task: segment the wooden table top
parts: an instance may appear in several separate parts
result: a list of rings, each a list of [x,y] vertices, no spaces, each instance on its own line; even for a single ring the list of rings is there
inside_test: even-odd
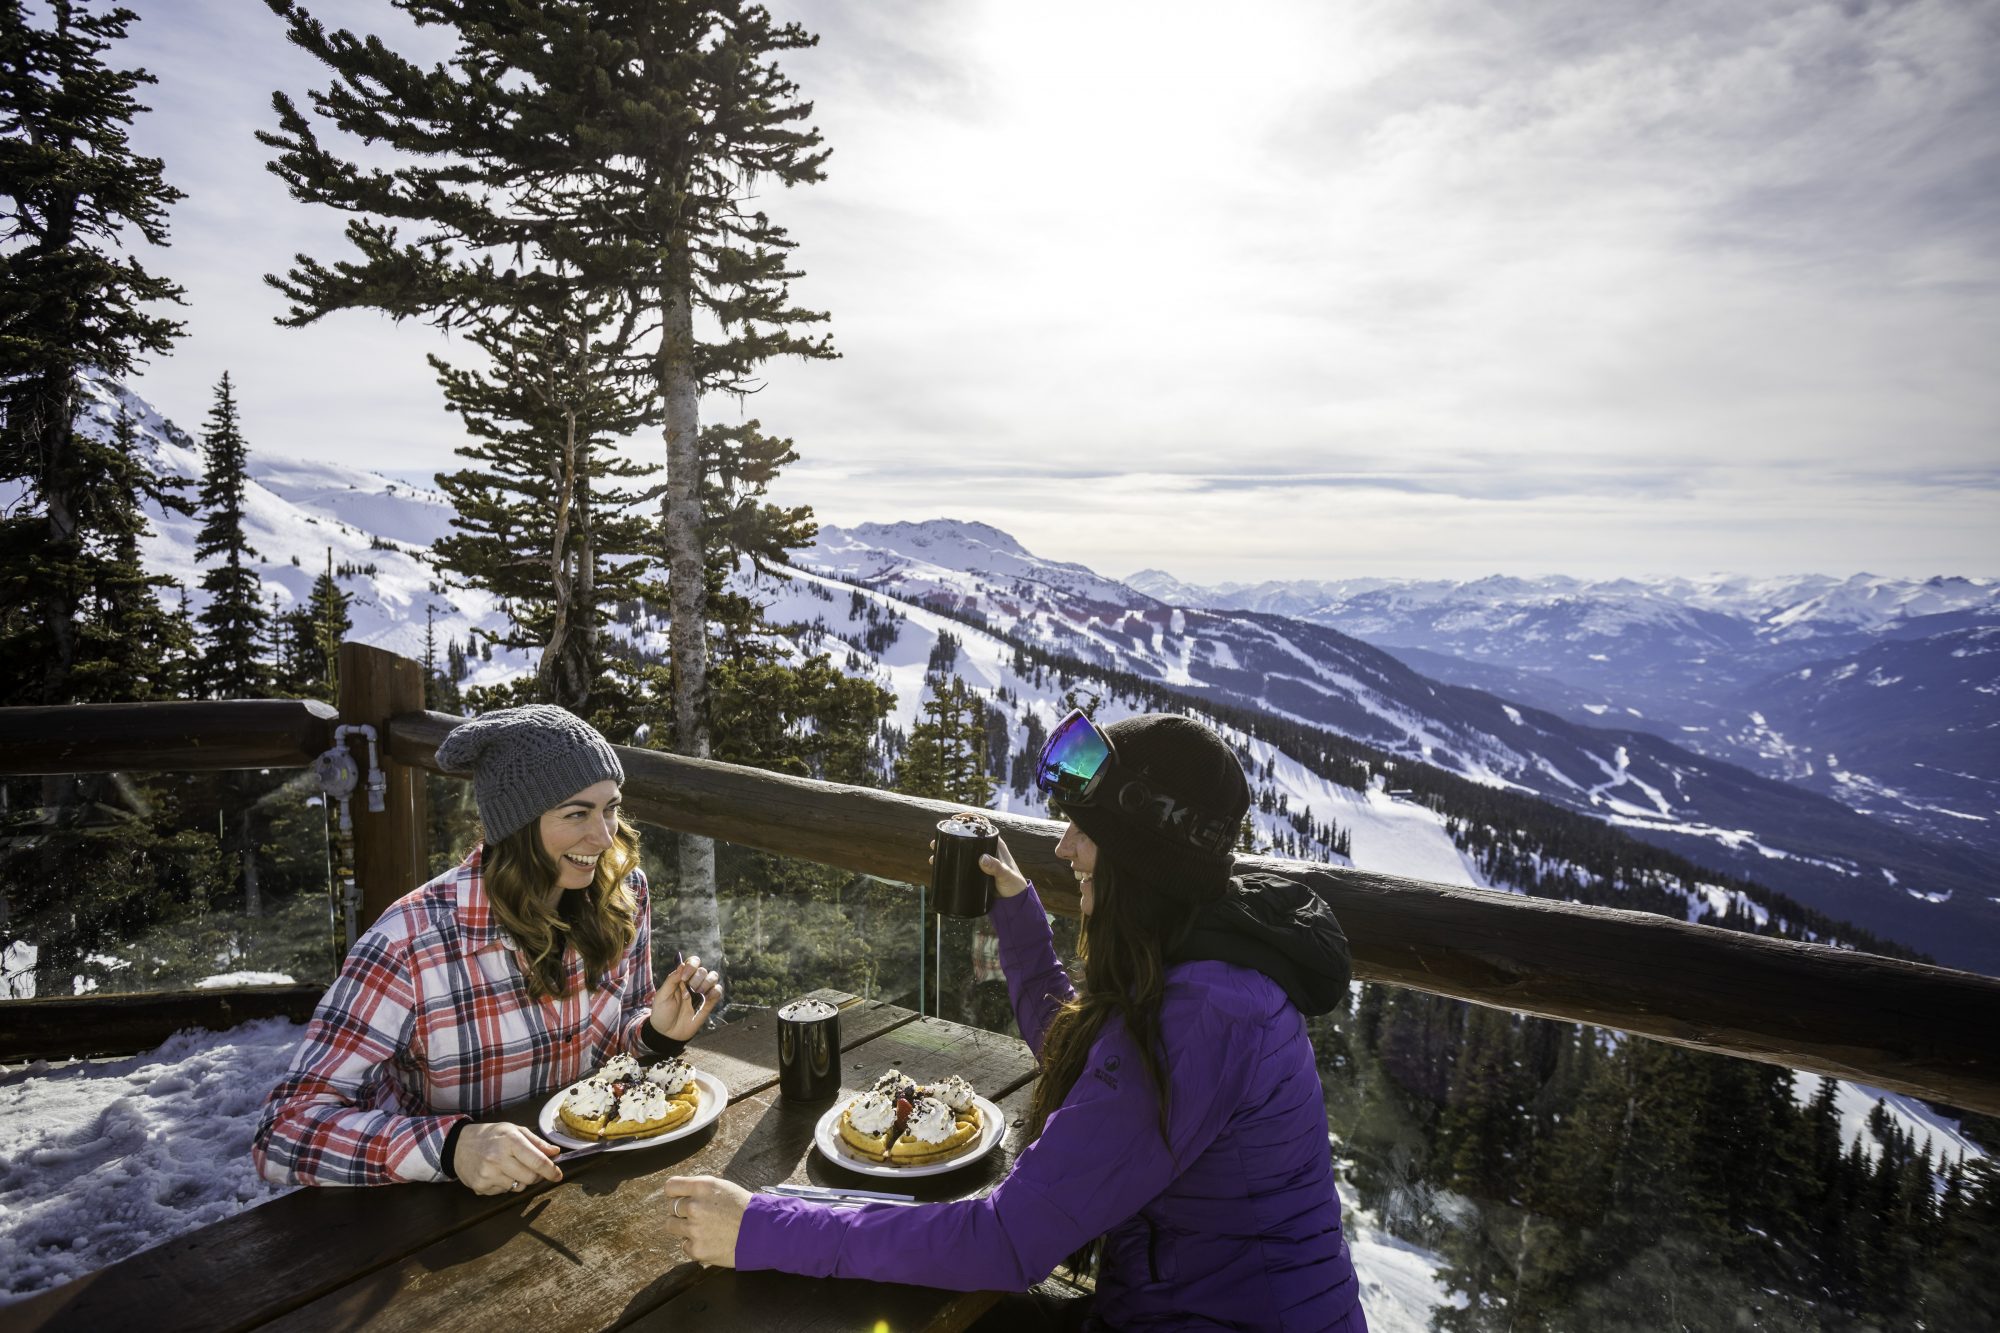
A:
[[[690,1315],[717,1329],[754,1324],[759,1330],[963,1328],[991,1305],[992,1294],[709,1268],[692,1262],[659,1226],[661,1182],[672,1175],[713,1174],[752,1188],[787,1182],[881,1189],[885,1182],[835,1166],[813,1150],[814,1127],[831,1103],[794,1104],[777,1094],[776,1018],[763,1011],[697,1039],[687,1058],[728,1086],[730,1103],[716,1123],[691,1136],[643,1150],[602,1154],[566,1165],[563,1183],[516,1194],[478,1196],[455,1184],[300,1189],[0,1310],[0,1329],[307,1330],[364,1328],[486,1332],[497,1326],[564,1329],[684,1327]],[[859,1092],[892,1065],[926,1078],[959,1072],[1007,1114],[1007,1133],[991,1154],[961,1170],[899,1182],[896,1188],[930,1202],[980,1196],[1003,1178],[1022,1142],[1035,1063],[1024,1042],[829,990],[814,994],[842,1005],[843,1097]],[[506,1117],[530,1125],[545,1096],[515,1107]]]

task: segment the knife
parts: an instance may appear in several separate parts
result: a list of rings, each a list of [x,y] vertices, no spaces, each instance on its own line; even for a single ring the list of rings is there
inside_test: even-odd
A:
[[[553,1160],[558,1165],[603,1153],[608,1150],[611,1145],[606,1142],[584,1147],[567,1149],[558,1154]]]

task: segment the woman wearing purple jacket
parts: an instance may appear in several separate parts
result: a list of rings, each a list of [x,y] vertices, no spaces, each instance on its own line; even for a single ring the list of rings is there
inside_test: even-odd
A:
[[[1059,724],[1038,764],[1037,782],[1071,820],[1056,849],[1077,874],[1083,918],[1081,990],[1058,961],[1042,905],[1003,844],[983,863],[1000,889],[992,914],[1019,1029],[1041,1060],[1027,1147],[987,1198],[917,1207],[832,1208],[746,1190],[709,1176],[669,1180],[672,1215],[663,1222],[701,1262],[973,1290],[1026,1291],[1092,1238],[1104,1238],[1094,1305],[1055,1316],[1087,1327],[1366,1330],[1336,1194],[1322,1092],[1303,1017],[1344,1003],[1350,967],[1345,939],[1325,905],[1300,884],[1263,873],[1232,878],[1232,849],[1250,797],[1238,760],[1213,731],[1180,715],[1144,715],[1099,728],[1076,712]]]

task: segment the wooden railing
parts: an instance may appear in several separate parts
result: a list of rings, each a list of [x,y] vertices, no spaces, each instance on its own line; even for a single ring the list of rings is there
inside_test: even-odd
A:
[[[1691,1047],[1850,1079],[2000,1115],[2000,978],[1698,925],[1658,916],[1434,884],[1316,863],[1244,858],[1242,865],[1299,877],[1328,901],[1349,936],[1357,976],[1524,1013],[1608,1027]],[[923,879],[933,824],[954,806],[884,791],[826,783],[621,746],[627,808],[643,821],[893,880]],[[435,749],[461,719],[399,705],[421,687],[415,664],[345,644],[341,661],[376,684],[342,693],[342,721],[377,726],[395,794],[389,815],[356,815],[366,919],[423,878],[420,769],[438,772]],[[1049,820],[993,815],[1051,911],[1076,913],[1075,883],[1053,850],[1061,826]],[[13,766],[19,720],[0,714],[0,772],[36,771]],[[264,708],[266,704],[208,705],[204,708]]]

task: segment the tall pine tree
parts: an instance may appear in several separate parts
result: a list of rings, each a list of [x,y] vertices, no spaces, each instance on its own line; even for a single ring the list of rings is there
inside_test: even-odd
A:
[[[459,44],[446,65],[423,69],[376,42],[325,29],[289,0],[266,0],[290,21],[290,39],[333,69],[338,82],[313,97],[314,109],[342,129],[402,155],[393,171],[365,167],[328,151],[290,99],[277,95],[278,131],[260,136],[281,153],[273,167],[298,197],[356,214],[347,232],[358,257],[329,266],[306,257],[277,285],[292,298],[295,323],[341,308],[370,307],[449,322],[508,303],[498,255],[545,273],[562,264],[582,290],[616,298],[636,314],[643,337],[615,351],[645,402],[647,423],[662,429],[667,473],[660,534],[669,577],[673,748],[700,757],[711,752],[708,533],[704,487],[729,470],[715,460],[747,451],[768,461],[775,450],[752,425],[716,434],[701,429],[699,406],[704,393],[753,391],[772,356],[832,357],[829,340],[802,332],[826,316],[793,304],[790,236],[747,201],[765,180],[788,186],[819,180],[826,153],[815,130],[798,128],[811,111],[775,60],[817,40],[743,0],[625,0],[611,5],[574,0],[503,6],[448,0],[396,0],[413,17],[454,28]],[[680,840],[680,892],[713,893],[713,844],[693,837]],[[397,222],[419,229],[413,241],[399,237]]]
[[[123,378],[142,357],[167,352],[182,326],[149,308],[181,301],[182,288],[147,271],[135,248],[166,245],[166,213],[181,193],[164,182],[161,161],[133,152],[127,131],[142,107],[134,93],[153,78],[142,70],[118,68],[104,58],[138,16],[123,8],[94,13],[73,0],[52,0],[34,16],[20,0],[0,0],[0,206],[5,206],[0,256],[0,479],[25,483],[26,503],[0,520],[0,655],[22,669],[6,672],[0,702],[54,704],[102,696],[105,675],[120,668],[92,660],[117,651],[114,634],[91,633],[104,608],[100,591],[131,578],[119,569],[121,533],[130,523],[142,481],[116,446],[79,429],[86,370]]]
[[[656,527],[638,505],[653,497],[632,487],[658,470],[619,456],[613,445],[637,425],[638,403],[612,374],[606,352],[631,338],[617,330],[610,303],[577,291],[560,271],[517,278],[514,305],[471,314],[471,340],[486,353],[490,368],[464,369],[430,357],[451,408],[462,417],[472,441],[456,451],[471,465],[437,479],[455,505],[454,532],[434,548],[443,568],[501,597],[511,628],[494,639],[503,646],[539,652],[536,697],[587,716],[600,704],[604,663],[600,635],[607,607],[647,595]]]
[[[250,562],[256,554],[249,548],[244,528],[244,506],[248,482],[247,455],[230,378],[226,371],[220,379],[202,438],[206,470],[197,495],[203,521],[195,546],[196,559],[211,562],[201,582],[212,599],[197,617],[205,638],[203,672],[207,693],[220,698],[257,698],[269,688],[269,673],[258,651],[270,617],[261,602],[261,578]]]

